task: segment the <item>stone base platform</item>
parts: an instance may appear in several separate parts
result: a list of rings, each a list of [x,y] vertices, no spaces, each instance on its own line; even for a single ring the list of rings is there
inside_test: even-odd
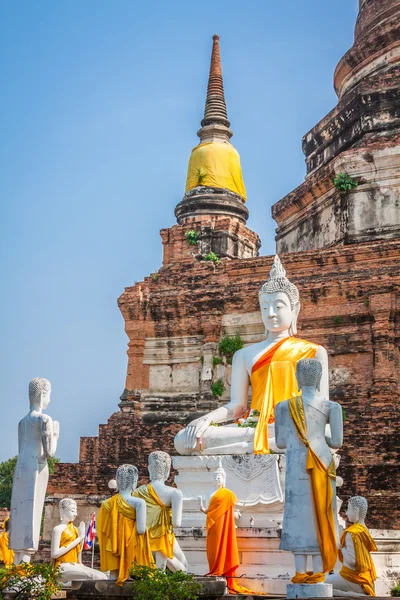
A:
[[[237,533],[240,561],[240,567],[237,574],[241,577],[240,583],[255,592],[263,593],[269,596],[286,597],[287,593],[287,586],[295,573],[293,555],[289,552],[279,550],[280,536],[281,531],[279,527],[261,528],[254,528],[237,527]],[[400,576],[400,531],[390,530],[370,530],[371,534],[377,545],[378,551],[372,554],[377,573],[377,580],[375,586],[377,597],[390,596],[390,590],[397,582]],[[208,566],[206,554],[206,532],[205,527],[175,528],[175,534],[183,551],[189,563],[190,572],[200,576],[208,572]],[[340,571],[342,564],[338,562],[334,571]]]

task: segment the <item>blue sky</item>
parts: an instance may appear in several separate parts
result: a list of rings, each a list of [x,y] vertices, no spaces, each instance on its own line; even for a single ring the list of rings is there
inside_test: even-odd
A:
[[[262,254],[274,253],[274,225],[269,207],[303,181],[305,170],[300,138],[337,103],[331,79],[337,62],[352,43],[358,0],[291,0],[276,2],[269,0],[203,0],[200,4],[186,1],[84,0],[19,0],[0,3],[0,200],[1,204],[0,269],[1,285],[0,310],[1,361],[0,394],[2,405],[0,461],[17,453],[17,423],[28,410],[28,383],[32,377],[46,377],[52,382],[52,401],[47,412],[62,424],[58,454],[63,461],[77,461],[80,435],[97,435],[98,423],[104,423],[117,407],[125,383],[127,338],[116,300],[125,288],[161,267],[162,250],[159,229],[174,225],[173,209],[183,195],[188,161],[202,117],[213,33],[219,33],[228,114],[234,134],[232,142],[240,153],[250,212],[249,227],[256,230],[262,239]]]

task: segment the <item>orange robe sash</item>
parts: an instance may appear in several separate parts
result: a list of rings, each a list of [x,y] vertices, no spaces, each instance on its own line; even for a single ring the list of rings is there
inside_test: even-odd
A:
[[[207,557],[210,571],[207,575],[212,575],[223,576],[227,578],[227,584],[229,592],[235,594],[255,594],[235,581],[236,571],[240,564],[235,525],[234,508],[237,499],[234,493],[226,488],[220,488],[211,498],[207,513],[206,524],[207,537],[206,542]]]
[[[141,535],[136,532],[136,510],[118,493],[102,503],[97,518],[97,531],[100,549],[100,567],[102,571],[118,571],[117,585],[121,586],[128,577],[130,568],[133,562],[148,566],[154,566],[153,558],[150,547],[148,532]]]
[[[141,486],[133,492],[133,496],[143,499],[146,503],[146,524],[149,534],[150,543],[152,552],[160,551],[167,558],[172,559],[174,555],[174,547],[175,537],[173,532],[172,519],[172,508],[165,505],[160,499],[151,484]]]
[[[252,389],[251,409],[259,411],[259,418],[254,436],[254,454],[269,454],[268,433],[268,424],[274,422],[274,408],[278,403],[298,394],[298,388],[295,373],[297,362],[302,359],[315,357],[318,345],[311,342],[293,337],[288,337],[276,344],[262,355],[253,366],[250,377]]]
[[[57,559],[53,560],[53,566],[56,567],[63,563],[79,563],[79,555],[82,549],[81,544],[77,544],[76,546],[63,555]],[[79,534],[78,529],[71,521],[63,531],[62,531],[60,539],[60,548],[68,546],[71,542],[77,539]]]
[[[376,545],[367,528],[359,523],[355,523],[346,529],[341,536],[340,542],[342,547],[345,545],[346,534],[351,534],[356,556],[356,568],[353,570],[343,565],[339,574],[346,580],[352,583],[355,583],[361,586],[365,594],[371,596],[376,596],[375,591],[374,582],[376,579],[376,570],[370,552],[377,551]],[[343,554],[339,549],[339,558],[343,563]]]
[[[310,477],[314,511],[316,521],[318,541],[323,562],[324,573],[328,572],[334,569],[338,552],[337,547],[335,521],[333,507],[333,492],[332,483],[336,478],[336,471],[333,457],[328,468],[327,468],[310,446],[307,437],[307,431],[302,396],[289,399],[289,412],[300,440],[307,446],[308,450],[306,465],[306,470]],[[313,583],[311,580],[306,583]],[[296,579],[295,583],[299,583]]]

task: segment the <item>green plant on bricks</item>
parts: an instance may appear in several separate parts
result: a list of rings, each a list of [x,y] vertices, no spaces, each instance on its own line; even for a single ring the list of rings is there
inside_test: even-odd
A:
[[[222,396],[224,392],[225,388],[223,380],[221,378],[214,382],[211,386],[211,391],[213,395],[213,396],[217,398]]]
[[[333,181],[335,188],[339,190],[340,191],[348,191],[357,187],[358,186],[358,182],[356,181],[350,176],[346,174],[341,172],[335,177]]]
[[[221,355],[225,356],[227,363],[230,364],[232,363],[232,359],[235,352],[243,348],[243,341],[239,333],[234,336],[225,336],[220,340],[219,347],[219,351]]]
[[[198,232],[195,230],[188,230],[185,234],[186,241],[190,244],[188,245],[196,245],[200,236],[199,232]]]
[[[215,264],[219,264],[220,260],[220,258],[213,252],[211,252],[204,256],[204,260],[213,262]]]

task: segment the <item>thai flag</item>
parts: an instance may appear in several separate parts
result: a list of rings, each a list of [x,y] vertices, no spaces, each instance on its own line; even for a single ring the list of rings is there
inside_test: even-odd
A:
[[[92,548],[97,533],[96,530],[96,516],[97,515],[93,514],[86,533],[84,543],[84,549],[87,550]]]

